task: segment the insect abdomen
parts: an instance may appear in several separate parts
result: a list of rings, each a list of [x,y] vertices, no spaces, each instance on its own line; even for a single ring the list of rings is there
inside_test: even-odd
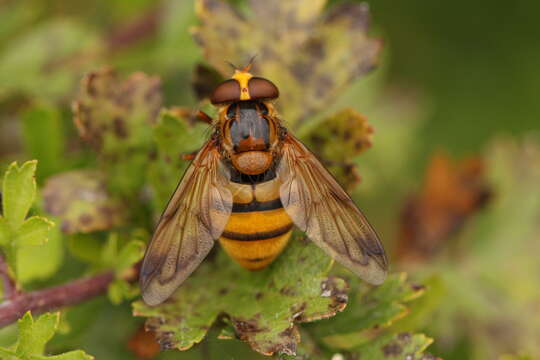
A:
[[[287,244],[291,234],[293,225],[292,221],[283,208],[278,193],[277,185],[273,180],[253,187],[240,184],[233,184],[233,207],[231,216],[219,241],[229,255],[245,268],[251,270],[257,270],[265,267],[273,261],[281,252]]]

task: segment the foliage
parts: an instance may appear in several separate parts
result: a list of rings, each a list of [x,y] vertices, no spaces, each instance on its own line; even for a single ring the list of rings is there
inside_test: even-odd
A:
[[[37,161],[29,161],[19,167],[16,162],[11,164],[5,174],[2,186],[2,204],[3,214],[0,218],[0,246],[6,257],[7,262],[10,268],[17,277],[20,263],[18,262],[20,251],[28,247],[42,245],[47,242],[50,229],[54,224],[46,218],[39,216],[32,216],[27,219],[28,214],[36,195],[36,185],[34,176],[36,169]]]
[[[540,228],[536,220],[540,214],[540,192],[537,185],[540,180],[540,142],[531,138],[521,143],[506,139],[497,140],[485,152],[486,165],[489,170],[487,176],[497,195],[488,209],[467,227],[460,241],[460,246],[468,246],[468,251],[457,258],[445,256],[424,272],[438,272],[445,283],[447,293],[454,294],[451,300],[444,296],[439,299],[437,315],[438,321],[429,327],[451,329],[456,326],[455,321],[464,313],[468,314],[466,325],[469,336],[476,343],[488,343],[492,345],[475,349],[474,359],[495,358],[502,353],[523,352],[527,354],[538,354],[540,350],[537,340],[540,333],[539,323],[530,319],[539,317],[538,310],[529,305],[539,300],[537,285],[539,280],[534,271],[535,261],[526,254],[536,253],[539,249],[538,239]],[[495,330],[510,327],[512,336],[506,331]],[[502,294],[494,300],[493,293]],[[505,224],[497,228],[496,224]],[[458,339],[448,338],[453,342]]]
[[[0,359],[90,359],[79,348],[100,358],[265,359],[263,353],[284,359],[435,359],[426,350],[448,359],[531,359],[539,357],[538,280],[534,255],[538,253],[539,143],[536,135],[517,136],[538,128],[537,71],[538,47],[531,46],[535,11],[497,1],[487,10],[473,3],[447,3],[443,12],[418,0],[401,4],[382,0],[365,5],[355,1],[292,1],[221,0],[108,2],[0,1],[0,169],[3,174],[0,213],[0,264],[1,312],[26,294],[98,276],[110,276],[99,297],[34,319],[28,312],[17,324],[0,329]],[[207,99],[209,90],[232,72],[226,60],[241,68],[255,55],[253,73],[273,80],[282,92],[276,104],[285,124],[308,145],[346,188],[378,230],[390,255],[393,272],[382,286],[374,288],[358,280],[296,234],[290,246],[270,268],[253,274],[239,268],[218,248],[165,305],[151,308],[138,301],[137,267],[155,223],[193,155],[212,129],[197,119],[197,108],[216,116]],[[186,349],[160,352],[156,336],[163,346]],[[498,130],[512,134],[492,140]],[[375,27],[369,27],[369,12],[374,13]],[[148,333],[140,317],[147,317]]]
[[[312,244],[306,244],[296,237],[283,255],[267,269],[256,273],[247,272],[232,262],[222,253],[213,263],[207,264],[185,283],[165,305],[151,308],[138,301],[134,306],[136,315],[151,317],[147,324],[147,328],[157,332],[157,337],[164,348],[177,348],[184,350],[201,341],[218,316],[226,316],[228,322],[234,328],[235,336],[248,342],[253,349],[267,355],[275,353],[294,354],[299,340],[296,322],[307,322],[330,317],[345,307],[347,300],[346,284],[342,279],[326,276],[332,264],[332,260]],[[204,286],[208,279],[212,279],[211,284]]]
[[[380,42],[367,36],[369,17],[368,7],[364,4],[341,4],[332,8],[330,12],[323,13],[326,4],[326,0],[285,2],[272,2],[248,1],[249,17],[245,17],[227,3],[216,0],[198,0],[195,5],[201,25],[194,29],[195,39],[204,50],[207,61],[227,78],[231,70],[223,58],[240,67],[247,63],[250,57],[259,55],[253,67],[255,72],[274,81],[279,88],[281,97],[289,100],[285,107],[281,105],[280,110],[290,126],[306,121],[323,107],[332,103],[351,82],[374,68],[381,46]],[[235,41],[228,41],[229,34],[235,34]],[[280,19],[275,22],[265,21],[269,18]]]
[[[0,355],[2,355],[2,359],[9,360],[43,360],[47,359],[54,360],[92,360],[94,358],[79,350],[67,352],[62,354],[49,356],[45,355],[45,347],[54,335],[58,328],[60,319],[60,313],[48,313],[41,315],[36,321],[28,311],[18,322],[18,332],[19,334],[17,342],[12,346],[8,348],[0,347]]]
[[[122,203],[117,199],[112,198],[107,190],[104,177],[101,173],[94,170],[74,170],[76,171],[65,172],[48,178],[43,189],[44,206],[46,211],[62,220],[61,228],[63,232],[68,234],[75,233],[87,233],[95,231],[110,229],[125,223],[127,212]]]
[[[138,191],[144,182],[144,178],[139,176],[126,176],[128,171],[134,174],[140,174],[147,165],[152,142],[152,135],[148,128],[155,124],[162,103],[159,79],[142,73],[134,73],[127,80],[120,82],[115,72],[109,68],[104,68],[98,71],[87,74],[81,84],[81,91],[73,106],[75,116],[74,120],[80,136],[98,152],[102,166],[108,174],[107,178],[109,187],[116,193],[126,196],[132,195]]]

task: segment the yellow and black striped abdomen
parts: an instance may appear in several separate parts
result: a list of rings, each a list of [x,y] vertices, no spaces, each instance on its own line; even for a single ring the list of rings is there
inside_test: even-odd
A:
[[[233,184],[233,207],[231,216],[219,241],[228,254],[242,266],[250,270],[257,270],[263,268],[272,262],[281,252],[287,244],[291,234],[293,225],[292,221],[283,208],[279,196],[279,191],[274,180],[253,186],[241,184]]]

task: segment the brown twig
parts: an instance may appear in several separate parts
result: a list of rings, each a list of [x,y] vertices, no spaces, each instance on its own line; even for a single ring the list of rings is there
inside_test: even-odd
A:
[[[108,286],[114,278],[113,272],[108,272],[84,279],[79,279],[66,284],[42,290],[17,294],[0,305],[0,328],[10,324],[22,317],[28,311],[37,314],[67,306],[78,304],[88,299],[102,294],[106,291]]]
[[[2,280],[3,286],[3,293],[4,299],[8,300],[12,298],[18,294],[17,286],[14,280],[11,276],[9,272],[7,264],[2,254],[0,254],[0,276]]]

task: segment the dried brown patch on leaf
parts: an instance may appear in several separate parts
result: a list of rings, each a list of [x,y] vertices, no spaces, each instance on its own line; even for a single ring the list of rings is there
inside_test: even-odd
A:
[[[424,352],[429,345],[434,341],[422,334],[412,334],[405,332],[397,334],[381,336],[372,342],[355,348],[353,353],[359,356],[359,358],[374,359],[381,359],[396,360],[400,359],[415,360],[426,360],[430,359],[437,360],[434,356]]]
[[[345,87],[374,68],[381,48],[381,42],[368,37],[369,11],[366,4],[342,4],[335,6],[325,13],[326,0],[301,0],[292,2],[250,1],[246,12],[242,13],[225,2],[217,0],[198,0],[196,4],[200,24],[193,32],[195,39],[203,49],[207,61],[227,78],[232,72],[225,59],[240,67],[244,66],[253,55],[257,55],[253,70],[257,75],[269,78],[280,88],[281,97],[288,100],[287,105],[281,109],[285,119],[292,125],[302,122],[324,107],[328,107]]]
[[[64,233],[85,233],[106,230],[122,225],[126,219],[125,205],[113,197],[107,190],[104,176],[96,171],[86,171],[80,170],[63,173],[49,178],[46,182],[43,189],[44,207],[47,212],[62,219],[61,228]]]
[[[248,272],[236,265],[222,252],[214,263],[206,262],[177,290],[173,297],[160,306],[150,307],[138,302],[134,304],[134,313],[139,316],[149,317],[146,328],[156,331],[159,341],[181,350],[187,349],[204,339],[208,329],[220,316],[224,316],[231,324],[236,337],[245,341],[256,351],[266,355],[279,354],[294,354],[300,338],[295,324],[330,317],[343,310],[346,304],[346,283],[340,278],[326,276],[333,261],[313,244],[302,242],[294,239],[291,245],[269,268],[256,272]],[[221,337],[232,338],[230,331]]]
[[[408,200],[401,213],[401,229],[398,247],[398,256],[400,260],[412,262],[423,261],[437,254],[446,244],[450,237],[462,229],[467,220],[485,206],[492,193],[486,179],[484,163],[480,157],[473,157],[456,162],[451,160],[445,153],[440,152],[433,155],[427,168],[422,189]]]

